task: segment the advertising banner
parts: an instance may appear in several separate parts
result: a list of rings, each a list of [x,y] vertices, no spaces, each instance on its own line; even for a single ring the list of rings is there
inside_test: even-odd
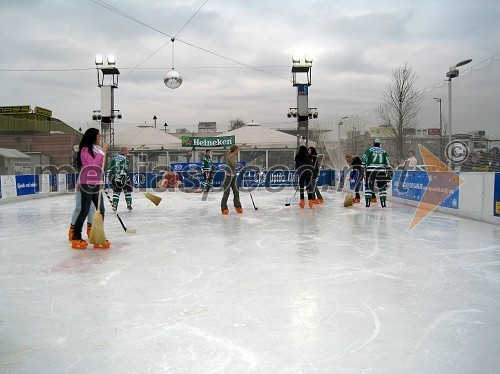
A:
[[[392,189],[392,197],[421,202],[425,196],[425,201],[434,205],[454,209],[459,209],[459,188],[458,179],[453,172],[436,172],[414,171],[394,171]]]
[[[182,147],[199,147],[208,148],[225,147],[229,147],[235,144],[235,136],[210,137],[190,137],[184,136],[181,138],[182,142]]]
[[[20,196],[39,193],[39,175],[20,175],[15,177],[16,181],[16,190],[17,196]]]
[[[494,201],[493,212],[495,216],[500,216],[500,173],[495,173],[494,184]]]

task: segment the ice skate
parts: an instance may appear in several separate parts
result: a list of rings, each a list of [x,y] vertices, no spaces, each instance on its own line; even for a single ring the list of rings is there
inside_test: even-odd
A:
[[[104,245],[98,244],[94,244],[94,249],[106,249],[110,248],[110,244],[111,244],[107,239]]]
[[[237,207],[239,208],[236,208],[237,213],[241,213],[239,214],[243,213],[243,208],[241,207]]]
[[[370,207],[371,201],[371,199],[367,198],[365,200],[365,207]]]
[[[87,241],[80,239],[73,239],[72,242],[72,248],[77,249],[86,249],[88,244]]]
[[[301,199],[299,205],[302,209],[303,208],[305,207],[305,203],[304,199]]]
[[[133,209],[132,206],[132,205],[129,201],[127,204],[127,210],[130,211]]]
[[[382,208],[385,208],[386,206],[386,200],[381,198],[380,200]]]
[[[312,209],[314,204],[314,200],[309,200],[308,203],[309,207]]]
[[[224,209],[220,212],[224,215],[225,215],[229,214],[229,210],[228,209]]]

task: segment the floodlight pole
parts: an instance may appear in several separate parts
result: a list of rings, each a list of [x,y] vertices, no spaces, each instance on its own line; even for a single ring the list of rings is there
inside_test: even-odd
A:
[[[101,117],[101,145],[109,145],[112,150],[114,147],[114,132],[113,125],[115,116],[114,103],[114,89],[118,88],[118,80],[120,72],[115,65],[115,60],[113,56],[108,56],[107,61],[107,66],[105,66],[101,56],[96,56],[95,62],[97,71],[98,81],[98,87],[101,88],[101,111],[100,109]]]
[[[304,134],[306,141],[306,148],[308,145],[309,138],[308,123],[309,116],[308,99],[308,88],[311,84],[311,77],[312,59],[305,58],[303,65],[299,59],[294,59],[292,56],[292,70],[293,86],[297,88],[297,140],[301,134]],[[297,74],[306,74],[307,79],[307,83],[297,83]],[[299,146],[299,142],[297,142],[297,149]]]

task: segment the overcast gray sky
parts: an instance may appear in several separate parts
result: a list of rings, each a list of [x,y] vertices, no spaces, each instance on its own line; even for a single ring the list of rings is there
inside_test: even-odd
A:
[[[453,131],[460,132],[485,129],[490,135],[500,137],[499,115],[500,63],[500,2],[495,0],[456,1],[434,0],[267,0],[152,0],[146,1],[116,0],[0,0],[2,52],[0,63],[0,106],[27,104],[51,109],[54,116],[77,128],[92,125],[91,113],[100,107],[100,96],[94,62],[95,54],[114,55],[121,73],[119,87],[115,92],[115,108],[122,110],[123,118],[115,127],[152,123],[154,114],[161,129],[166,121],[170,128],[185,127],[194,130],[199,121],[216,121],[219,130],[226,130],[230,119],[239,118],[277,128],[296,127],[296,120],[286,118],[287,108],[296,106],[296,91],[291,82],[291,56],[314,58],[311,84],[308,105],[319,109],[318,125],[334,129],[340,117],[360,114],[366,117],[369,126],[377,126],[372,110],[378,106],[393,69],[408,62],[418,75],[418,89],[427,89],[419,122],[420,127],[439,127],[439,107],[432,97],[442,97],[443,113],[447,117],[448,93],[445,75],[451,65],[471,57],[474,61],[460,69],[460,77],[453,81]],[[176,36],[174,62],[184,81],[180,88],[173,90],[164,85],[163,76],[172,69],[172,46],[169,35]],[[114,12],[99,4],[111,5],[127,17]]]

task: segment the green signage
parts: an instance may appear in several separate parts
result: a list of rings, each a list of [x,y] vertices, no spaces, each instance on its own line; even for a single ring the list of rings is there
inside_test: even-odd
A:
[[[180,139],[182,139],[182,147],[201,147],[205,148],[222,147],[229,147],[235,143],[235,136],[211,137],[190,137],[184,136]]]

